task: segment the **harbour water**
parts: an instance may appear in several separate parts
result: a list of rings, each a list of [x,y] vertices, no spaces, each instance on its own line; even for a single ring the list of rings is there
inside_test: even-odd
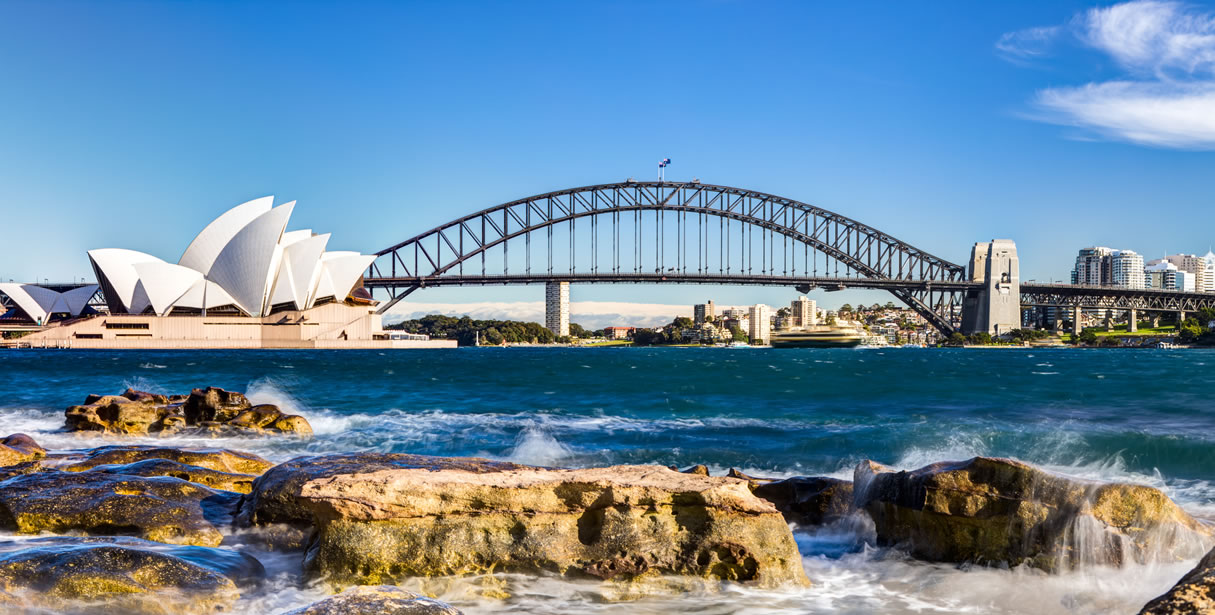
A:
[[[206,384],[247,391],[255,402],[272,402],[308,417],[317,433],[312,440],[153,438],[156,443],[220,445],[255,452],[277,462],[307,453],[371,450],[446,455],[474,455],[542,465],[592,466],[622,463],[706,464],[716,473],[734,467],[759,476],[823,475],[850,478],[853,465],[866,458],[903,468],[978,455],[1009,456],[1083,478],[1139,482],[1161,488],[1195,517],[1215,519],[1215,350],[698,349],[692,348],[508,349],[483,348],[427,351],[13,351],[0,354],[0,435],[24,431],[48,449],[87,448],[113,439],[60,432],[64,408],[91,393],[117,393],[129,386],[157,392],[180,392]],[[480,598],[485,580],[441,580],[422,587],[470,613],[1005,613],[1134,613],[1147,600],[1166,591],[1194,562],[1081,570],[1062,574],[929,564],[912,560],[896,550],[875,547],[863,517],[835,526],[796,535],[813,588],[788,591],[758,591],[732,586],[620,604],[604,599],[595,585],[548,578],[504,577],[497,580],[512,596],[502,601]],[[316,600],[321,592],[289,580],[298,555],[257,553],[273,576],[263,589],[242,602],[245,613],[274,613]]]

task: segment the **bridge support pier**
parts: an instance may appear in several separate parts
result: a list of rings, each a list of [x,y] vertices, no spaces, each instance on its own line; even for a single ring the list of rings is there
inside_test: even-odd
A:
[[[545,287],[546,301],[545,326],[558,337],[566,337],[570,335],[569,320],[569,282],[559,281],[561,282],[547,282]]]
[[[1083,311],[1080,306],[1073,307],[1073,335],[1079,336],[1083,329],[1081,322]]]
[[[1178,328],[1184,322],[1187,317],[1187,312],[1184,310],[1180,310],[1178,313],[1178,321],[1177,319]]]
[[[1138,317],[1136,309],[1129,309],[1128,312],[1128,327],[1127,329],[1128,333],[1138,332]]]
[[[1011,240],[995,239],[989,242],[976,243],[972,249],[970,268],[971,281],[985,283],[980,290],[968,291],[963,307],[963,332],[969,334],[984,332],[994,336],[1006,334],[1015,329],[1021,328],[1021,309],[1019,271],[1019,261],[1015,243]]]

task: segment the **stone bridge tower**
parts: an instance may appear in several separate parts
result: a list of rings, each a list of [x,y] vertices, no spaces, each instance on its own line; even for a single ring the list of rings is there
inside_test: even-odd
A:
[[[994,336],[1004,334],[1021,327],[1019,265],[1015,241],[1003,239],[995,239],[989,242],[976,243],[972,250],[969,269],[971,281],[983,283],[982,288],[968,292],[963,305],[963,317],[962,332],[968,334],[986,332]]]

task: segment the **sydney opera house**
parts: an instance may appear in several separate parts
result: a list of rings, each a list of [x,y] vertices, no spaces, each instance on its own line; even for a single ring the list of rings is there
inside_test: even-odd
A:
[[[273,206],[273,196],[253,200],[230,209],[205,227],[193,240],[176,263],[126,248],[102,248],[87,252],[98,284],[62,291],[22,284],[0,284],[0,290],[16,312],[35,324],[35,332],[22,338],[32,345],[68,345],[74,347],[134,348],[189,348],[208,347],[303,348],[380,347],[442,345],[383,332],[375,301],[361,286],[362,275],[375,257],[354,252],[327,250],[330,235],[304,230],[286,230],[295,202]],[[89,307],[89,300],[99,293],[105,305]]]

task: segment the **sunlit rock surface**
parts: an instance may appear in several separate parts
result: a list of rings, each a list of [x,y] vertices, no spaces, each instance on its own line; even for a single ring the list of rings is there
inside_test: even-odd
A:
[[[1149,602],[1141,611],[1141,615],[1197,615],[1215,613],[1215,550],[1212,550],[1167,593]]]
[[[106,465],[98,466],[91,471],[113,474],[144,477],[167,476],[176,478],[215,489],[240,493],[249,493],[256,476],[250,474],[230,473],[199,466],[186,464],[166,459],[148,459],[122,465]]]
[[[10,466],[39,459],[45,457],[46,451],[27,435],[18,433],[0,439],[0,466]]]
[[[1090,482],[1056,475],[1014,460],[978,457],[966,461],[937,463],[912,471],[898,471],[867,460],[857,466],[854,477],[856,506],[872,516],[880,543],[905,547],[917,557],[935,561],[1017,565],[1026,564],[1050,571],[1098,565],[1176,561],[1199,557],[1212,543],[1210,531],[1188,515],[1159,490],[1141,485]]]
[[[281,615],[461,615],[461,611],[445,603],[424,597],[394,586],[361,586],[350,588],[337,595],[303,608],[293,610]]]
[[[317,524],[317,535],[306,556],[307,569],[337,585],[387,583],[407,577],[500,572],[544,572],[617,581],[669,575],[737,581],[763,587],[808,584],[792,534],[780,513],[770,504],[752,495],[745,480],[684,474],[656,466],[621,466],[580,470],[553,470],[474,460],[418,457],[410,462],[423,467],[363,471],[354,462],[348,472],[312,472],[299,459],[272,470],[258,480],[242,514],[244,521],[286,521],[308,516]],[[296,477],[283,467],[296,465]]]
[[[162,459],[222,472],[237,474],[259,475],[275,465],[252,453],[222,449],[200,448],[178,448],[143,446],[107,446],[91,449],[83,458],[63,467],[66,471],[85,471],[99,466],[122,465],[153,459]]]

